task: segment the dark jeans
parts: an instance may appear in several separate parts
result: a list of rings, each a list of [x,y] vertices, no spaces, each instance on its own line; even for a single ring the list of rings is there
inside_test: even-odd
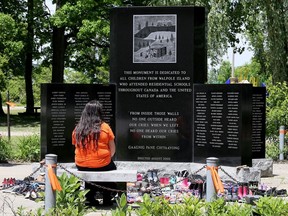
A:
[[[94,203],[95,201],[94,197],[97,191],[99,191],[103,193],[103,204],[111,202],[111,191],[103,189],[89,183],[90,182],[85,182],[85,189],[89,189],[89,191],[86,195],[86,199],[91,203]],[[98,168],[91,168],[76,166],[79,171],[103,171],[116,170],[117,168],[114,162],[111,159],[111,162],[106,166]],[[113,189],[116,189],[117,185],[116,183],[112,182],[91,182],[97,185]]]

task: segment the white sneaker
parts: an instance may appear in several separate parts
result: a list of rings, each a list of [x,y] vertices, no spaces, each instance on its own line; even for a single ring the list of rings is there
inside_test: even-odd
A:
[[[25,196],[26,199],[30,198],[31,193],[29,192],[31,191],[28,191]]]
[[[30,196],[32,199],[36,199],[38,197],[36,192],[34,191],[32,191],[30,195]]]

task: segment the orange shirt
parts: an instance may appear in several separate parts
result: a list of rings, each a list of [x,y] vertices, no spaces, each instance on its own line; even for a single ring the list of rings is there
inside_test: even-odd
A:
[[[100,138],[99,136],[97,148],[95,148],[94,140],[90,139],[90,141],[84,150],[82,147],[76,145],[77,142],[76,137],[75,128],[72,134],[72,144],[75,145],[75,161],[76,165],[83,167],[92,168],[96,168],[103,167],[107,165],[111,162],[111,154],[108,142],[109,143],[110,140],[114,140],[115,137],[113,132],[110,127],[107,123],[103,122],[101,125]]]

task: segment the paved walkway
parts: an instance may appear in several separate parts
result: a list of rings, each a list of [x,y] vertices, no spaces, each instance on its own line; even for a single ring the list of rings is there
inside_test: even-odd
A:
[[[0,216],[5,216],[16,215],[12,211],[16,211],[18,207],[24,207],[28,211],[37,209],[43,207],[44,209],[44,202],[37,202],[27,199],[23,196],[9,193],[5,193],[0,189]],[[284,189],[288,190],[288,163],[274,163],[273,168],[273,172],[274,176],[267,178],[262,178],[260,182],[272,187],[277,187],[277,189]],[[28,176],[32,173],[32,164],[0,164],[0,184],[2,184],[3,179],[12,177],[21,180]],[[96,212],[92,212],[86,215],[89,216],[96,216],[107,215],[107,216],[111,215],[111,208],[99,208]],[[115,209],[115,205],[113,208]]]
[[[27,198],[26,200],[24,196],[10,193],[5,193],[4,190],[0,190],[0,216],[15,216],[15,213],[19,207],[24,207],[27,212],[31,210],[33,211],[40,208],[44,208],[44,202],[36,202]],[[35,163],[34,166],[31,164],[0,164],[0,186],[4,178],[14,178],[19,180],[23,180],[24,178],[29,176],[32,172],[33,166],[35,169]],[[96,212],[92,212],[86,215],[88,216],[100,216],[104,215],[108,216],[111,215],[111,207],[98,208]],[[112,208],[115,209],[116,207],[116,203]],[[38,175],[36,172],[36,176]]]
[[[274,161],[273,168],[273,177],[261,178],[261,183],[263,183],[271,187],[277,187],[277,189],[286,189],[288,192],[288,161],[283,162],[285,163],[275,163]]]
[[[37,202],[27,199],[26,200],[24,196],[8,193],[4,193],[1,189],[0,194],[0,215],[6,216],[15,215],[12,211],[17,211],[17,208],[22,206],[23,207],[28,210],[32,209],[36,209],[44,206],[44,203],[42,202],[37,203]],[[32,169],[31,164],[0,164],[0,184],[2,184],[3,179],[6,178],[13,178],[22,180],[26,177],[30,175],[32,173]]]

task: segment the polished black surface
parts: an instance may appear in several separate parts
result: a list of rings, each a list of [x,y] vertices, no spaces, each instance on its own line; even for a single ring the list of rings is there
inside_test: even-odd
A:
[[[103,120],[109,124],[115,133],[115,85],[82,84],[42,84],[41,87],[41,158],[44,158],[46,154],[52,153],[58,155],[58,162],[74,162],[74,146],[72,146],[72,131],[79,120],[83,109],[86,103],[92,100],[97,99],[102,103],[104,112],[103,115]]]
[[[265,158],[265,141],[266,121],[266,88],[264,87],[253,87],[252,98],[252,158]]]
[[[218,157],[221,165],[252,165],[252,97],[252,85],[248,84],[218,85],[199,85],[195,84],[193,92],[194,96],[194,112],[193,138],[194,162],[205,162],[207,157]]]
[[[116,136],[117,148],[116,159],[122,161],[141,161],[192,162],[192,116],[193,112],[192,103],[193,99],[192,88],[193,83],[204,83],[207,78],[207,65],[205,27],[205,9],[200,7],[126,7],[124,8],[114,8],[111,13],[110,82],[117,84],[117,107],[116,124],[117,132]]]

